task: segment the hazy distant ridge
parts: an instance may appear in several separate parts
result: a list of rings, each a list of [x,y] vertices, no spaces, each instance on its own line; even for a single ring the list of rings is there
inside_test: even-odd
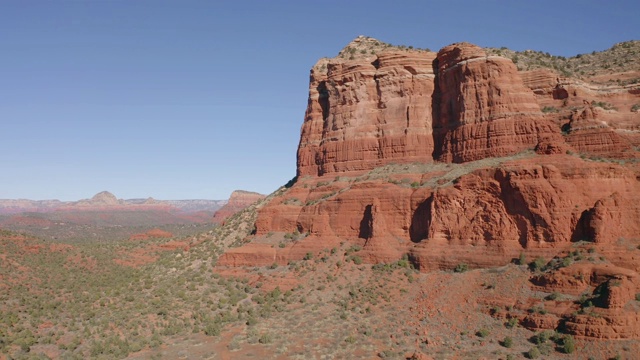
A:
[[[43,200],[15,199],[0,199],[0,214],[9,214],[27,212],[46,212],[60,210],[66,210],[100,208],[109,208],[118,207],[123,209],[130,208],[133,210],[139,208],[170,207],[182,212],[216,211],[227,203],[227,200],[212,200],[198,199],[176,200],[159,200],[151,198],[118,199],[111,193],[104,191],[97,194],[90,199],[84,199],[77,201]]]

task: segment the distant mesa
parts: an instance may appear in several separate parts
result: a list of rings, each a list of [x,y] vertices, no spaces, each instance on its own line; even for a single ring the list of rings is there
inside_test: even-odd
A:
[[[174,235],[170,232],[155,228],[148,231],[144,233],[140,233],[134,234],[130,236],[129,240],[144,240],[155,239],[168,238],[172,238]]]
[[[154,198],[150,197],[146,199],[143,203],[144,204],[150,205],[151,204],[158,204],[158,200],[157,202]]]
[[[233,191],[226,205],[221,208],[214,214],[213,221],[215,223],[223,223],[225,219],[253,204],[255,202],[265,198],[265,195],[254,192],[247,191],[241,190]]]
[[[124,203],[117,199],[115,195],[107,191],[102,191],[95,195],[90,199],[81,200],[76,203],[76,205],[83,206],[107,206],[120,205]]]
[[[126,199],[118,199],[115,195],[108,191],[103,191],[96,194],[91,198],[77,201],[41,200],[11,199],[0,199],[0,214],[14,214],[26,212],[34,212],[38,213],[56,211],[64,211],[111,210],[131,210],[135,211],[140,210],[157,210],[186,213],[210,212],[212,213],[216,211],[226,204],[228,200],[207,200],[203,199],[181,200],[158,200],[151,197],[146,198]]]

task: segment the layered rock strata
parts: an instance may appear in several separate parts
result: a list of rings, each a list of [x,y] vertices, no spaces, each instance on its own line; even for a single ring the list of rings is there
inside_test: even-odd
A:
[[[337,60],[315,66],[311,71],[308,107],[305,116],[298,153],[298,176],[308,175],[319,176],[342,172],[368,170],[393,161],[430,161],[433,150],[432,125],[431,116],[432,112],[431,99],[434,89],[434,76],[432,64],[435,53],[402,53],[390,52],[371,58],[349,61]]]
[[[213,223],[222,223],[226,219],[241,210],[260,200],[266,196],[258,193],[240,190],[235,190],[231,195],[228,201],[224,206],[217,210],[213,217]]]
[[[604,320],[591,320],[570,316],[576,306],[559,303],[557,313],[542,317],[532,314],[522,321],[534,328],[555,328],[562,322],[574,334],[618,338],[637,337],[637,313],[625,310],[638,288],[638,260],[633,250],[640,244],[640,172],[634,161],[639,157],[631,136],[621,134],[622,125],[629,133],[640,127],[640,113],[614,117],[604,113],[597,98],[576,100],[587,92],[559,78],[550,81],[547,73],[526,73],[521,77],[511,60],[485,54],[483,50],[468,43],[449,45],[438,52],[385,52],[352,60],[324,59],[311,72],[309,98],[298,150],[297,183],[260,209],[252,243],[228,251],[219,260],[219,265],[258,265],[285,264],[338,246],[345,241],[363,248],[357,255],[367,262],[392,262],[406,255],[421,271],[451,269],[462,263],[472,268],[508,265],[522,255],[530,259],[562,257],[585,244],[594,248],[613,270],[611,275],[601,267],[591,270],[592,280],[567,283],[569,293],[602,286],[609,290],[599,306]],[[541,103],[561,105],[566,100],[575,107],[566,113],[542,111]],[[550,278],[535,285],[550,291],[565,280]],[[640,93],[626,92],[627,102],[640,101]],[[586,155],[604,157],[607,161],[588,160]],[[618,324],[606,331],[603,321]],[[619,275],[627,276],[618,290]],[[625,313],[634,319],[623,320]]]
[[[435,157],[442,161],[459,163],[490,157],[503,156],[534,148],[542,138],[554,138],[560,142],[558,127],[544,118],[534,96],[529,89],[524,86],[515,66],[510,60],[496,56],[489,56],[479,47],[465,43],[446,46],[438,54],[436,63],[438,68],[437,83],[438,88],[434,95],[434,103],[437,110],[434,120],[434,138],[436,142]]]

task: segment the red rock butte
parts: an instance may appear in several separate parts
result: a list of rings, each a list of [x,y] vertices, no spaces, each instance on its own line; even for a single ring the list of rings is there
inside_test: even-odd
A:
[[[259,200],[264,198],[266,196],[258,193],[240,190],[235,190],[231,195],[227,203],[214,214],[213,221],[215,223],[222,223],[226,219],[241,210],[245,208]]]
[[[344,241],[361,245],[365,262],[391,262],[407,255],[421,271],[451,269],[461,262],[471,267],[503,266],[521,255],[550,258],[569,252],[577,244],[591,244],[619,270],[591,285],[600,286],[614,277],[624,277],[624,290],[613,289],[602,322],[584,323],[578,317],[566,322],[572,333],[584,337],[602,331],[612,338],[640,337],[640,316],[634,312],[630,321],[621,320],[619,304],[638,291],[640,228],[640,194],[639,147],[640,113],[632,111],[608,112],[592,104],[605,99],[627,109],[640,101],[640,86],[619,90],[596,89],[587,83],[562,79],[549,70],[519,71],[510,59],[488,55],[482,48],[466,43],[455,43],[436,52],[388,50],[351,59],[323,59],[311,69],[308,106],[304,117],[297,157],[297,181],[281,195],[273,198],[259,210],[254,240],[248,244],[228,251],[218,260],[220,265],[266,265],[302,259],[308,252],[320,252]],[[302,240],[288,242],[285,247],[269,245],[268,233],[306,234]],[[569,118],[540,110],[546,106],[573,106]],[[619,325],[619,330],[601,330],[608,319]]]

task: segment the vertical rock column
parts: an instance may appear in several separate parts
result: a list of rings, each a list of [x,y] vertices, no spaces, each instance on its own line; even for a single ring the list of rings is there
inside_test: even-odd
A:
[[[435,146],[434,157],[439,160],[458,163],[492,157],[507,156],[528,149],[532,149],[544,138],[559,143],[563,142],[558,127],[544,118],[531,90],[524,86],[515,66],[509,59],[496,56],[489,56],[479,47],[466,43],[457,43],[448,46],[439,51],[435,64],[437,68],[436,89],[434,96],[434,136]]]
[[[314,176],[355,171],[366,171],[393,162],[432,161],[433,145],[431,109],[434,86],[433,61],[435,54],[431,52],[387,52],[374,56],[355,60],[322,59],[311,71],[308,105],[301,133],[297,163],[299,176],[309,175]]]

